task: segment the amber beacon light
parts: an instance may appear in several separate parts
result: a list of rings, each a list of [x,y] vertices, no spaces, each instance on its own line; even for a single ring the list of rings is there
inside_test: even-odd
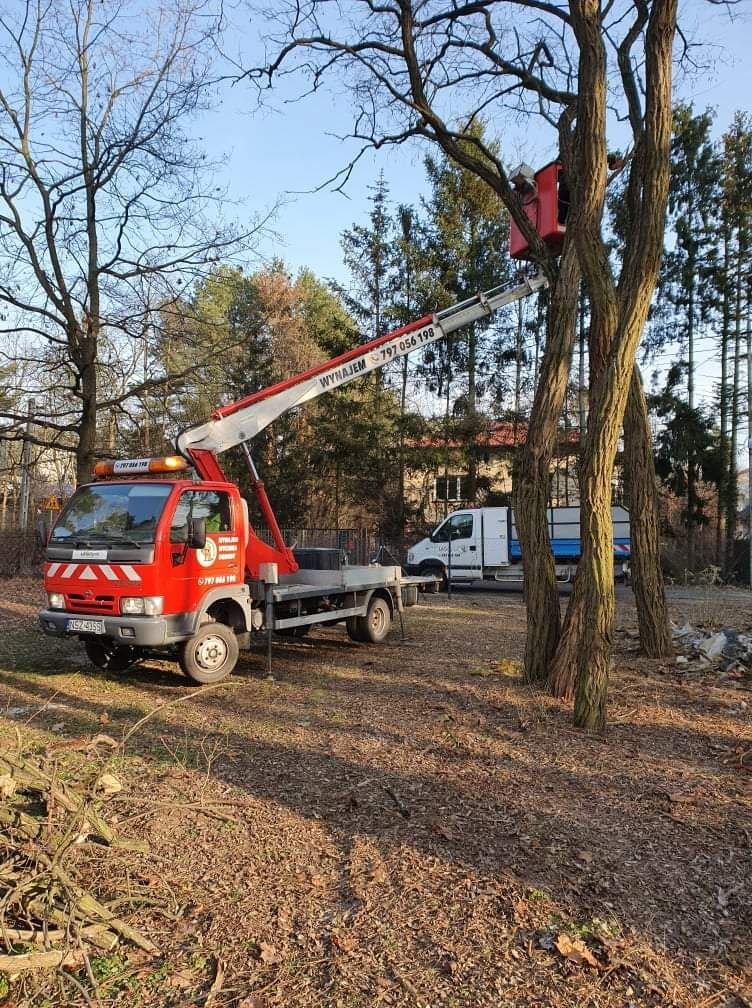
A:
[[[185,471],[188,467],[186,460],[179,456],[167,456],[165,457],[122,460],[109,460],[96,463],[94,470],[95,476],[102,478],[117,476],[135,475],[166,474],[181,472]]]

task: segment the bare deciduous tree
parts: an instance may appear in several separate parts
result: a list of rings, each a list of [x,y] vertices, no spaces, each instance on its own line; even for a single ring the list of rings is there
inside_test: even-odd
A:
[[[213,92],[212,65],[215,37],[220,30],[220,6],[212,0],[185,0],[176,4],[107,0],[28,0],[11,5],[0,18],[0,56],[3,66],[0,100],[0,295],[4,356],[36,363],[40,383],[58,388],[57,411],[38,416],[48,440],[75,454],[78,481],[90,477],[98,449],[97,418],[165,380],[163,375],[142,375],[115,394],[102,393],[102,369],[133,355],[132,340],[143,340],[153,320],[172,306],[180,311],[179,291],[220,256],[229,257],[249,240],[223,224],[214,166],[185,134],[185,123],[208,106]],[[3,436],[17,438],[24,415],[5,409]]]

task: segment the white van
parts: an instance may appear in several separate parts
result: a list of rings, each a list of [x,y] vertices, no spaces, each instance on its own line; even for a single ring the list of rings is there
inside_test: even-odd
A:
[[[506,506],[457,510],[448,515],[429,536],[416,543],[408,552],[406,568],[409,574],[435,574],[445,587],[448,581],[468,583],[485,580],[522,582],[522,556],[512,509]],[[556,565],[557,579],[564,582],[572,579],[581,554],[579,507],[548,508],[549,536]],[[614,560],[616,577],[628,577],[631,548],[629,515],[625,508],[618,506],[612,508],[614,531]]]

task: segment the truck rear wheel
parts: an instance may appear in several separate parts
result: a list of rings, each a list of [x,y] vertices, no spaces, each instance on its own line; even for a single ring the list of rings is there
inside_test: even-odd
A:
[[[179,653],[179,664],[185,675],[195,683],[205,685],[216,683],[230,675],[234,669],[239,655],[238,641],[233,630],[222,623],[213,622],[202,625],[194,636],[181,645]]]
[[[137,649],[126,646],[120,646],[106,640],[87,639],[83,641],[86,654],[90,662],[97,667],[106,671],[119,672],[127,670],[138,658]]]
[[[369,603],[366,615],[361,617],[356,617],[357,639],[365,643],[379,644],[386,638],[391,627],[391,610],[385,599],[379,596],[373,596]]]
[[[359,621],[362,617],[350,616],[345,620],[347,633],[351,640],[361,643],[365,642],[363,638],[360,636]]]

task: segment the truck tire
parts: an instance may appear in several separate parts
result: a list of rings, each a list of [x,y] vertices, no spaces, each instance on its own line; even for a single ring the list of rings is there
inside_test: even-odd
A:
[[[126,646],[120,646],[106,640],[86,639],[84,643],[84,648],[89,661],[95,666],[106,671],[121,672],[126,670],[137,661],[138,657],[137,649]]]
[[[194,683],[205,685],[216,683],[230,675],[234,669],[239,655],[238,641],[233,630],[224,624],[216,622],[211,622],[202,625],[192,637],[181,645],[179,653],[179,664],[185,675]]]
[[[358,635],[358,639],[364,643],[378,644],[383,642],[391,629],[391,609],[385,599],[379,596],[373,596],[369,602],[366,616],[356,617]]]
[[[345,621],[347,633],[351,640],[360,643],[365,643],[364,639],[361,637],[360,632],[359,621],[363,617],[349,616]]]

